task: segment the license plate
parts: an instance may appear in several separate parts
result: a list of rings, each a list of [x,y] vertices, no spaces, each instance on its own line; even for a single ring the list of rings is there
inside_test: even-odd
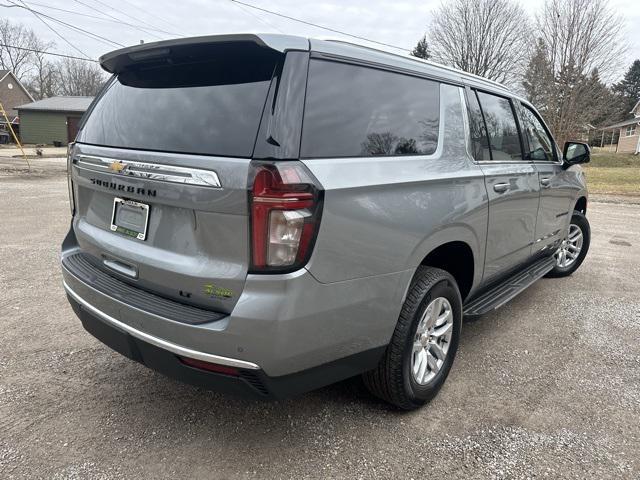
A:
[[[118,233],[140,240],[146,240],[149,212],[149,205],[116,197],[114,201],[111,223],[111,230]]]

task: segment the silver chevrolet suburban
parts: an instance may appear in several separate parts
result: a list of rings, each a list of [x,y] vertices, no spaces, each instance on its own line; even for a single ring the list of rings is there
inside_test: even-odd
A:
[[[104,55],[99,62],[113,76],[86,114],[75,142],[69,146],[68,179],[72,221],[61,255],[64,285],[70,303],[86,330],[114,350],[168,376],[208,388],[260,398],[280,398],[361,374],[371,392],[401,409],[415,409],[437,395],[451,368],[458,347],[463,316],[477,316],[498,308],[540,278],[571,275],[584,260],[590,242],[585,181],[580,165],[590,160],[588,145],[569,141],[561,153],[536,109],[500,84],[445,67],[352,44],[281,35],[244,35],[188,38],[134,46]]]

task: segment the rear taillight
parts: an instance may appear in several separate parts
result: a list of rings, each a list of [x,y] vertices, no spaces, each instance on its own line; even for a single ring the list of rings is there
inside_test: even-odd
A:
[[[292,161],[276,163],[253,163],[250,179],[251,239],[251,271],[255,273],[275,272],[280,273],[295,270],[302,267],[310,257],[320,221],[322,197],[322,192],[319,184],[301,163]]]
[[[72,174],[72,162],[74,142],[68,144],[67,149],[67,173],[68,191],[70,207],[71,215],[73,216],[75,212],[75,201],[73,189]]]

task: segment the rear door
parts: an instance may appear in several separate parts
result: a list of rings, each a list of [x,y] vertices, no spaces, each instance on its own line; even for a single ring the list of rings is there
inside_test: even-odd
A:
[[[251,44],[227,44],[196,50],[178,47],[171,48],[171,57],[131,65],[114,76],[84,122],[72,152],[73,179],[76,207],[74,230],[82,251],[90,261],[110,274],[139,287],[182,302],[227,312],[232,309],[244,286],[249,263],[247,189],[248,171],[265,103],[276,66],[280,64],[283,54]]]
[[[468,90],[473,151],[475,158],[485,175],[485,183],[489,201],[489,214],[485,265],[483,281],[491,281],[528,260],[530,256],[534,238],[539,196],[539,184],[537,171],[531,162],[524,159],[518,125],[513,104],[509,98],[481,91]]]
[[[524,104],[520,104],[520,115],[525,145],[525,158],[532,161],[538,173],[538,178],[540,186],[540,200],[535,233],[534,253],[555,248],[566,232],[570,215],[571,202],[580,186],[573,181],[571,176],[566,174],[562,166],[561,159],[552,137],[541,118],[534,109]]]

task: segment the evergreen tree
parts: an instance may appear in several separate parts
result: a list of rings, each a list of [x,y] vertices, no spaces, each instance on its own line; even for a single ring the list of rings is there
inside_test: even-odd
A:
[[[554,78],[551,64],[550,64],[548,51],[544,42],[541,38],[538,38],[534,51],[527,66],[522,83],[528,100],[538,107],[542,111],[546,111],[551,107],[549,96],[554,86]]]
[[[428,43],[425,35],[418,43],[415,47],[410,54],[415,57],[422,58],[420,59],[428,60],[431,56]]]
[[[631,110],[640,99],[640,59],[636,59],[631,65],[625,75],[622,81],[613,86],[613,90],[618,96],[621,105],[621,109],[620,113],[623,118],[629,117]]]
[[[585,98],[581,105],[584,112],[584,117],[590,123],[595,126],[600,126],[615,123],[618,119],[618,100],[611,90],[604,83],[601,79],[598,70],[594,69],[589,77],[584,80],[583,87]]]

